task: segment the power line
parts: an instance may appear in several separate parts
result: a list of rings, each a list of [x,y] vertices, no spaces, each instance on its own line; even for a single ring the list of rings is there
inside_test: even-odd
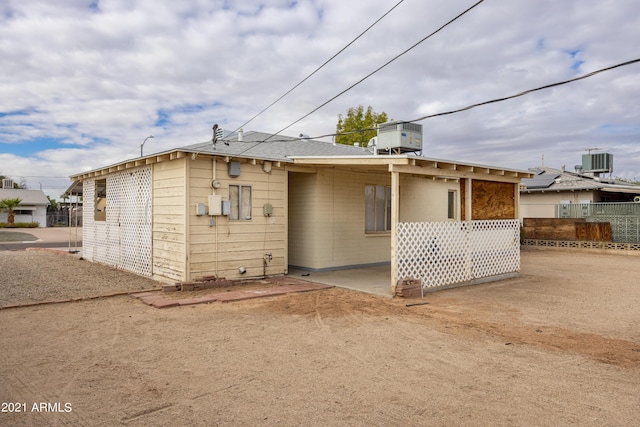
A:
[[[549,84],[528,90],[512,95],[477,103],[461,108],[444,112],[427,115],[411,120],[403,121],[403,123],[419,122],[431,118],[453,114],[465,111],[485,105],[505,101],[526,95],[538,91],[567,84],[594,76],[601,73],[640,62],[640,58],[637,58],[591,72],[571,79]],[[376,127],[343,133],[334,133],[311,137],[311,139],[319,139],[328,137],[366,132],[367,131],[376,130]]]
[[[428,115],[420,117],[408,122],[415,122],[424,120],[430,118],[452,114],[468,110],[485,105],[504,101],[519,97],[538,91],[574,82],[580,80],[588,78],[606,71],[608,71],[625,66],[640,62],[640,58],[632,60],[594,71],[578,77],[563,81],[546,85],[532,89],[527,90],[516,94],[470,105],[466,107],[445,112]]]
[[[279,134],[317,111],[361,83],[410,51],[460,18],[482,3],[485,0],[479,0],[479,1],[446,23],[405,50],[355,83],[350,86],[317,107],[310,112],[306,114],[277,132],[268,137],[265,141]]]
[[[396,4],[351,41],[317,68],[311,73],[278,98],[233,131],[230,134],[234,133],[248,124],[263,113],[281,100],[294,90],[300,86],[324,67],[354,43],[389,14],[405,0],[401,0]]]

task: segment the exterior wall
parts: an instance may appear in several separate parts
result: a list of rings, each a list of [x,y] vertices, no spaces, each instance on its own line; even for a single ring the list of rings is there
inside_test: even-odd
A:
[[[185,237],[186,223],[185,203],[186,175],[187,158],[153,164],[153,198],[152,204],[153,208],[152,249],[153,278],[160,280],[167,280],[182,281],[187,280],[186,273],[186,241]]]
[[[318,270],[390,262],[390,233],[373,234],[365,235],[365,185],[390,185],[390,175],[386,173],[375,174],[354,172],[330,168],[321,168],[314,174],[291,174],[290,179],[289,214],[292,222],[289,236],[291,257],[290,265],[314,270]]]
[[[288,238],[289,264],[296,266],[300,266],[311,265],[316,257],[316,246],[308,243],[315,242],[317,229],[314,225],[317,223],[317,198],[315,197],[317,189],[317,177],[315,173],[301,173],[289,172],[288,177],[289,199],[288,208],[289,234]]]
[[[31,210],[31,214],[14,214],[14,222],[38,222],[40,227],[47,227],[46,206],[21,205],[15,209],[18,210],[28,210],[24,208]],[[0,222],[7,222],[8,214],[5,210],[5,212],[0,212]]]
[[[434,181],[430,178],[401,175],[400,180],[400,222],[425,222],[455,220],[448,218],[448,192],[452,190],[456,192],[456,218],[460,219],[460,185],[454,181]]]
[[[187,160],[188,168],[189,191],[186,214],[188,218],[188,252],[189,280],[205,276],[214,276],[230,279],[245,277],[259,277],[265,275],[278,275],[287,273],[286,208],[286,170],[271,165],[270,172],[265,172],[263,162],[254,164],[243,161],[240,166],[240,176],[233,178],[228,175],[228,163],[220,159],[214,160],[205,156],[195,160]],[[251,186],[251,220],[230,220],[228,216],[196,215],[196,206],[201,203],[208,207],[208,196],[213,194],[220,195],[223,200],[229,200],[229,185],[242,185]],[[272,206],[272,216],[265,217],[263,207],[266,203]],[[210,184],[214,178],[221,184],[214,190]],[[266,271],[264,262],[266,254],[271,254],[271,260],[266,263]],[[243,275],[239,270],[240,266],[247,270]]]
[[[568,200],[572,203],[580,203],[584,201],[594,202],[594,196],[592,192],[582,191],[584,192],[550,192],[520,193],[520,218],[554,218],[556,215],[556,207],[561,201]]]

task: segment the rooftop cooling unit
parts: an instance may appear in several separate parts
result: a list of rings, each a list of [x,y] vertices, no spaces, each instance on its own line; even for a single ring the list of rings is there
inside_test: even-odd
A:
[[[13,189],[13,180],[11,179],[3,179],[2,182],[2,188],[7,189]]]
[[[398,153],[422,151],[422,125],[413,123],[398,121],[400,122],[390,122],[378,125],[377,142],[377,147],[378,151],[388,151],[391,153]]]
[[[613,173],[613,155],[606,153],[592,153],[582,155],[582,168],[584,172],[597,174],[602,173]]]

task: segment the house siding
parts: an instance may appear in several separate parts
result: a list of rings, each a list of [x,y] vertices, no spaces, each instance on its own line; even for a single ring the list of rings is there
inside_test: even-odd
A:
[[[290,172],[288,175],[289,183],[289,201],[288,205],[289,229],[288,243],[289,253],[289,264],[296,266],[303,266],[312,263],[315,258],[315,245],[309,243],[315,241],[315,237],[317,229],[313,226],[317,221],[316,197],[315,196],[317,181],[315,174]]]
[[[186,185],[185,176],[186,158],[169,162],[155,163],[153,170],[153,226],[152,230],[153,278],[160,280],[172,280],[179,281],[186,280],[186,255],[185,234],[186,230],[185,217],[185,189]]]
[[[228,163],[220,159],[215,159],[215,167],[212,158],[200,158],[189,162],[189,173],[190,189],[187,211],[189,218],[189,269],[191,278],[210,276],[224,277],[230,279],[245,277],[261,277],[265,272],[263,260],[266,254],[271,254],[271,260],[266,265],[266,275],[286,274],[287,245],[286,236],[286,174],[283,168],[272,167],[270,172],[264,172],[262,163],[243,162],[240,166],[240,176],[233,178],[229,176],[227,171]],[[251,220],[231,220],[226,216],[196,215],[196,206],[201,203],[208,207],[208,196],[214,194],[220,195],[223,200],[229,200],[229,185],[245,185],[251,187]],[[266,217],[263,212],[263,206],[268,203],[272,205],[272,216]],[[217,189],[212,189],[211,183],[214,178],[221,183]],[[245,275],[239,272],[240,267],[247,269]],[[214,225],[210,225],[210,220],[214,220]]]
[[[457,192],[457,201],[459,200],[460,194],[460,185],[454,181],[434,181],[430,178],[406,176],[404,174],[400,179],[400,216],[399,220],[402,222],[415,222],[448,221],[448,193],[451,189]],[[460,203],[456,204],[456,218],[460,219]]]
[[[556,207],[562,200],[568,200],[572,203],[580,203],[584,201],[594,202],[594,194],[590,191],[581,191],[577,192],[547,192],[525,193],[520,193],[520,218],[554,218],[556,215]]]

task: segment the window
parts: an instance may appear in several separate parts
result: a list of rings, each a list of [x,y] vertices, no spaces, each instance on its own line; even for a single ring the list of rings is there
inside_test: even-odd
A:
[[[374,185],[365,185],[365,233],[371,233],[388,232],[391,228],[391,190],[390,186]]]
[[[107,206],[106,191],[106,179],[101,179],[99,180],[95,180],[95,189],[94,212],[94,221],[106,221],[106,210]]]
[[[456,191],[452,190],[451,190],[449,191],[448,192],[448,219],[455,219],[456,217]]]
[[[252,190],[251,186],[237,185],[229,185],[229,196],[231,207],[229,218],[231,220],[251,220],[251,213],[252,207],[251,196]]]

